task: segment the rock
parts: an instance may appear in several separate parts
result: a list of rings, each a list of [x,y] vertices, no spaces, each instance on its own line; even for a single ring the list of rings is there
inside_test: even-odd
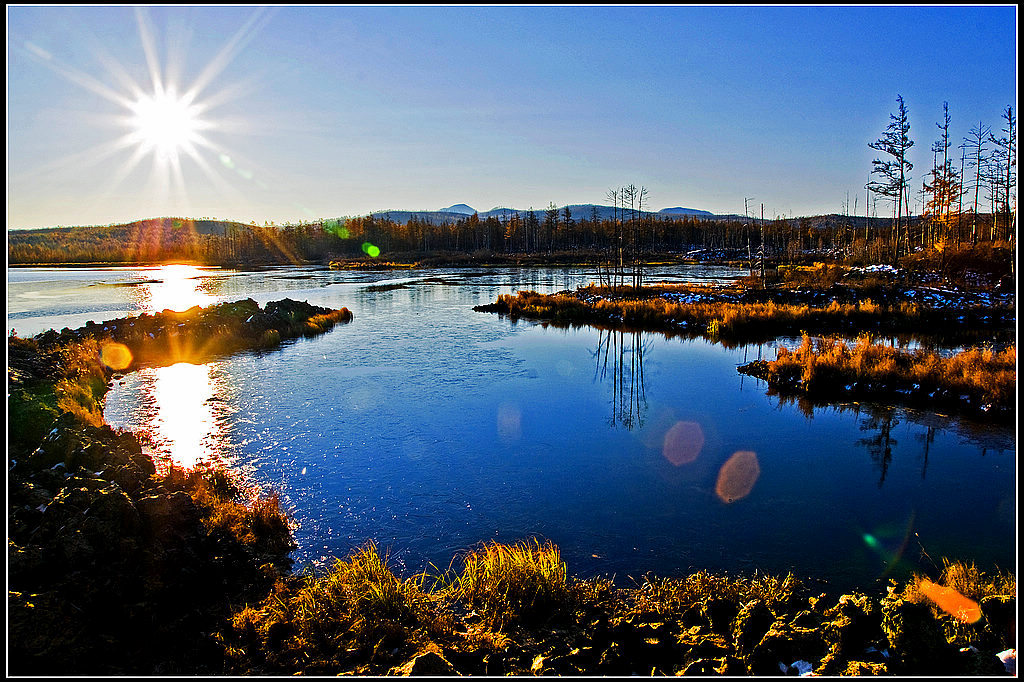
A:
[[[686,666],[678,675],[681,676],[711,676],[720,674],[719,667],[722,663],[721,659],[704,659],[703,658],[694,661]]]
[[[985,622],[982,635],[985,648],[1004,648],[1014,643],[1014,635],[1016,620],[1016,602],[1013,596],[989,596],[981,599],[980,606]]]
[[[724,634],[729,633],[732,621],[736,616],[739,610],[737,605],[733,601],[723,598],[711,598],[706,601],[702,608],[702,615],[713,631]]]
[[[904,675],[948,674],[957,667],[956,652],[946,639],[940,623],[926,603],[912,603],[890,595],[882,600],[882,628],[888,639],[892,656],[889,668],[893,674]]]
[[[1003,665],[1006,672],[1011,675],[1016,675],[1016,649],[1008,649],[998,653],[997,656]]]
[[[750,675],[778,675],[780,671],[779,664],[788,665],[792,662],[798,660],[810,661],[815,666],[827,652],[827,646],[818,630],[795,627],[781,620],[775,622],[761,640],[753,649],[746,659]]]
[[[490,653],[484,656],[484,674],[489,677],[504,676],[507,671],[507,667],[505,654],[498,652]]]
[[[405,664],[391,670],[390,675],[417,676],[456,676],[459,672],[442,656],[436,652],[428,652],[415,657]]]
[[[990,651],[980,651],[973,647],[965,647],[960,649],[957,655],[958,661],[957,671],[961,674],[975,676],[1000,676],[1006,674],[1006,669],[1002,660],[998,655]]]
[[[795,627],[806,628],[817,628],[821,626],[824,621],[824,615],[812,610],[802,610],[795,615],[790,621]]]
[[[760,600],[755,600],[743,606],[740,610],[733,624],[733,640],[739,654],[744,655],[760,642],[764,635],[775,621],[775,616],[767,606]]]
[[[881,607],[876,601],[862,594],[842,594],[837,604],[823,613],[826,620],[823,629],[824,640],[829,644],[831,652],[841,659],[850,660],[856,659],[868,647],[877,644],[881,634]]]
[[[598,662],[598,670],[600,674],[609,675],[616,675],[627,674],[630,672],[628,663],[628,659],[623,650],[623,646],[618,641],[613,641],[601,655]]]
[[[180,491],[168,494],[157,494],[144,497],[137,502],[136,506],[144,528],[151,537],[168,538],[173,537],[183,537],[191,532],[199,521],[199,513],[191,497],[185,493]]]

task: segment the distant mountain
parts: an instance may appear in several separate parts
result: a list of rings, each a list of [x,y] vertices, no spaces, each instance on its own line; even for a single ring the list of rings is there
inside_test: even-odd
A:
[[[661,209],[658,213],[662,215],[695,215],[700,216],[711,217],[715,214],[702,210],[679,207],[674,207],[672,208],[667,208]]]
[[[531,209],[538,219],[543,221],[547,207],[537,207],[529,209],[521,209],[506,207],[496,207],[488,211],[478,211],[465,204],[457,204],[437,211],[408,211],[398,210],[376,211],[370,214],[376,218],[388,219],[402,224],[414,218],[421,221],[433,224],[451,223],[476,214],[481,221],[493,216],[504,221],[515,214],[524,219]],[[595,217],[599,220],[610,220],[616,217],[622,218],[628,214],[628,209],[616,208],[609,206],[590,204],[578,204],[567,206],[574,221],[589,220]],[[646,211],[638,212],[644,215],[651,215],[669,218],[685,216],[693,216],[710,219],[719,217],[709,211],[680,207],[662,209],[656,212]],[[560,220],[565,207],[558,207]]]
[[[448,213],[455,213],[468,215],[472,215],[478,211],[463,203],[460,203],[446,208],[439,209],[439,212]]]

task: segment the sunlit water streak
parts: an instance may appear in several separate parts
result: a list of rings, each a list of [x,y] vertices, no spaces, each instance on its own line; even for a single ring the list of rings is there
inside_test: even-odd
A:
[[[280,492],[297,520],[300,564],[341,556],[372,537],[409,570],[446,565],[454,555],[486,539],[513,541],[533,534],[556,541],[574,574],[676,574],[691,569],[785,572],[828,579],[843,588],[922,569],[918,537],[929,553],[1015,568],[1015,440],[1012,428],[978,426],[922,411],[876,409],[867,405],[816,409],[809,420],[796,406],[765,395],[764,384],[735,372],[741,362],[774,355],[772,344],[733,349],[647,334],[621,335],[585,328],[565,331],[474,312],[470,308],[519,289],[558,291],[596,279],[592,272],[553,270],[441,270],[404,275],[282,268],[257,273],[205,272],[197,283],[220,301],[252,296],[261,303],[286,296],[353,310],[355,321],[319,338],[298,340],[270,353],[242,354],[208,365],[208,382],[175,376],[193,391],[171,389],[158,401],[158,372],[137,372],[121,379],[106,399],[109,422],[149,431],[170,454],[178,442],[160,435],[161,410],[191,414],[195,424],[213,424],[205,435],[181,437],[182,444],[199,442],[258,483]],[[26,305],[25,324],[44,324],[46,315]]]

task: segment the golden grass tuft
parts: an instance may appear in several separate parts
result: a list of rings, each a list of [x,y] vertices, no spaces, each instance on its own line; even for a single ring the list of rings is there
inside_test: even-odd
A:
[[[744,603],[756,598],[772,609],[783,608],[803,589],[802,583],[791,573],[781,577],[756,572],[752,577],[721,575],[702,570],[681,578],[667,578],[646,576],[635,592],[634,610],[641,612],[647,611],[662,614],[681,614],[692,607],[709,599],[726,599],[738,603]]]
[[[258,606],[249,606],[234,615],[232,626],[237,641],[248,648],[248,653],[237,646],[228,653],[239,660],[248,660],[253,649],[263,648],[268,657],[271,670],[338,670],[355,653],[361,660],[387,658],[394,648],[451,632],[453,619],[443,600],[424,589],[425,574],[402,580],[391,571],[387,553],[381,553],[376,544],[370,541],[343,560],[336,560],[330,569],[322,573],[309,569],[287,583],[279,582],[272,593]]]
[[[479,610],[486,621],[493,627],[502,629],[514,623],[529,623],[548,618],[572,606],[575,599],[574,585],[569,583],[566,566],[562,560],[559,549],[549,541],[543,543],[535,540],[518,542],[512,545],[490,542],[466,556],[463,568],[453,586],[455,595]]]
[[[241,544],[254,550],[271,554],[286,554],[294,548],[288,518],[276,493],[266,496],[254,496],[249,500],[239,499],[242,490],[226,470],[204,465],[189,470],[172,465],[161,477],[161,481],[167,489],[185,491],[200,510],[203,522],[209,532],[226,534]]]

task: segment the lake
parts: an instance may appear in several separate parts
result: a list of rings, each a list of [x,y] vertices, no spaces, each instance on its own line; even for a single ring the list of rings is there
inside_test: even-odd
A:
[[[173,266],[161,268],[8,269],[8,329],[24,335],[144,312],[251,297],[261,304],[286,297],[353,311],[354,320],[318,338],[295,340],[269,352],[239,354],[202,364],[143,369],[115,379],[104,408],[110,425],[146,434],[155,458],[190,465],[200,460],[220,461],[265,491],[277,491],[295,521],[300,566],[343,556],[372,538],[389,551],[397,569],[446,568],[453,557],[485,540],[549,539],[559,545],[572,575],[613,575],[620,583],[648,572],[672,576],[699,569],[749,574],[755,570],[825,580],[835,589],[871,588],[881,580],[924,571],[943,556],[1016,571],[1015,430],[927,412],[865,405],[806,408],[766,395],[765,384],[739,374],[735,367],[757,357],[774,358],[774,343],[729,349],[706,341],[582,328],[566,330],[472,311],[504,293],[527,289],[548,293],[598,280],[589,269],[470,268],[350,273],[310,267],[282,267],[248,271]],[[651,281],[726,281],[746,273],[720,266],[653,268]]]

